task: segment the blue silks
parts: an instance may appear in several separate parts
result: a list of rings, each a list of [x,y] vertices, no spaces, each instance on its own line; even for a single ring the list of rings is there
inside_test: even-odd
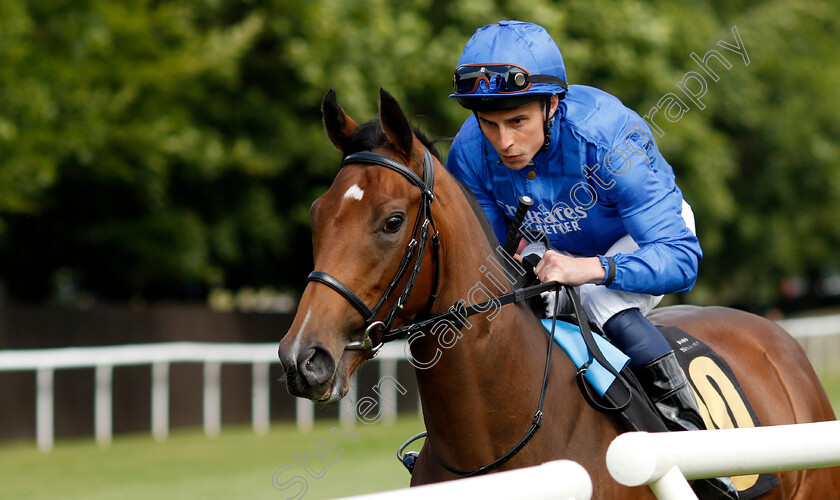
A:
[[[614,254],[615,276],[608,288],[652,295],[686,292],[694,285],[702,252],[699,242],[683,220],[683,195],[676,183],[672,168],[658,151],[649,127],[640,116],[627,108],[615,97],[592,87],[572,85],[559,105],[548,149],[533,156],[533,165],[516,170],[506,167],[498,153],[483,134],[475,116],[468,117],[452,144],[447,159],[447,169],[472,190],[500,241],[505,241],[506,219],[514,215],[520,195],[530,196],[534,203],[525,220],[524,228],[545,233],[553,247],[578,256],[603,256],[618,239],[629,234],[640,248],[634,252]]]

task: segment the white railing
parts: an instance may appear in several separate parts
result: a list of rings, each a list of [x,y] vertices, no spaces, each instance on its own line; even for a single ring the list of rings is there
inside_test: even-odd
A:
[[[823,422],[750,428],[658,433],[634,432],[623,434],[614,439],[607,452],[607,465],[611,474],[618,482],[627,486],[648,485],[659,500],[698,500],[687,481],[695,479],[831,467],[840,465],[840,421]]]
[[[57,369],[95,368],[95,433],[97,444],[108,447],[112,438],[112,382],[114,366],[150,365],[152,377],[151,392],[151,431],[156,440],[165,440],[169,432],[169,368],[172,363],[203,363],[203,429],[208,436],[217,436],[221,427],[221,365],[227,363],[252,364],[252,426],[256,433],[265,433],[269,427],[270,364],[279,362],[276,343],[246,344],[178,342],[98,347],[19,350],[0,351],[0,371],[36,371],[36,440],[39,450],[48,451],[54,446],[54,378]],[[403,343],[394,343],[382,347],[378,357],[381,378],[390,377],[396,380],[397,360],[405,359]],[[392,421],[396,416],[396,388],[384,383],[379,401],[384,421]],[[296,419],[298,428],[303,431],[310,430],[314,423],[314,405],[310,400],[296,399]],[[356,386],[354,377],[349,395],[340,404],[340,414],[343,421],[354,418]]]
[[[820,337],[831,336],[840,334],[840,313],[835,315],[815,316],[777,320],[778,324],[796,338],[813,337]]]
[[[570,460],[557,460],[536,466],[459,480],[346,498],[343,500],[425,500],[431,498],[481,498],[487,500],[587,500],[591,498],[593,488],[590,476],[582,466]]]
[[[251,344],[176,342],[98,347],[20,350],[0,350],[0,371],[35,371],[37,382],[36,409],[36,439],[39,449],[46,451],[52,449],[54,437],[53,387],[55,370],[77,368],[95,368],[95,437],[100,446],[107,446],[112,438],[112,382],[114,366],[150,365],[152,374],[151,405],[152,435],[159,440],[167,439],[169,429],[169,368],[172,363],[203,363],[203,428],[208,437],[218,435],[221,425],[221,365],[227,363],[252,364],[252,424],[255,432],[265,433],[269,426],[270,363],[278,363],[276,342]],[[827,366],[829,360],[840,358],[840,342],[830,336],[840,336],[840,315],[781,320],[779,324],[802,343],[816,369]],[[396,380],[397,362],[406,359],[404,341],[384,345],[378,356],[380,378],[389,377]],[[393,421],[396,416],[396,387],[385,383],[379,398],[384,422]],[[301,431],[310,430],[314,423],[314,406],[309,400],[296,399],[296,424]],[[345,423],[354,417],[357,387],[354,376],[348,396],[341,400],[339,414]]]
[[[836,360],[840,358],[840,315],[829,315],[787,319],[776,322],[800,342],[814,368],[818,373],[827,370],[837,370]]]

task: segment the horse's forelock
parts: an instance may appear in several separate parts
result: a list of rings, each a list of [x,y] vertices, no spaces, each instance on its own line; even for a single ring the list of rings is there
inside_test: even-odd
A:
[[[343,152],[345,156],[359,152],[370,151],[385,142],[386,137],[378,120],[373,120],[368,122],[361,124],[355,131],[345,144]]]
[[[345,156],[358,152],[370,151],[386,142],[387,138],[379,120],[371,120],[359,126],[346,143],[344,151]],[[417,127],[412,126],[413,132],[425,147],[442,163],[442,159],[432,140],[431,140],[422,132]]]

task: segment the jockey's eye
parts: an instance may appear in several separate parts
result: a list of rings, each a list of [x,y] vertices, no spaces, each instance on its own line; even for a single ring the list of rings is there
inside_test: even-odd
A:
[[[402,215],[391,215],[387,220],[382,230],[387,233],[395,233],[401,229],[404,219]]]

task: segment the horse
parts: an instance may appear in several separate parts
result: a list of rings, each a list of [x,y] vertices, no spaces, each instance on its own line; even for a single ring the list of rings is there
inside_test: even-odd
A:
[[[545,398],[540,425],[533,438],[492,471],[521,468],[560,458],[578,462],[591,474],[595,499],[654,499],[648,487],[627,488],[613,480],[606,467],[606,450],[614,438],[625,430],[616,418],[594,410],[580,395],[575,379],[576,368],[562,356],[547,357],[549,335],[529,306],[522,302],[487,309],[437,330],[422,319],[444,314],[466,299],[491,298],[489,291],[510,292],[513,285],[487,264],[496,244],[488,235],[480,211],[435,154],[428,140],[412,126],[396,100],[381,88],[379,119],[359,125],[342,110],[332,89],[326,95],[321,107],[327,137],[345,158],[328,191],[313,203],[310,211],[315,269],[302,294],[294,320],[278,347],[289,393],[323,403],[336,402],[348,392],[350,376],[374,354],[392,328],[410,332],[409,343],[420,395],[427,438],[413,467],[411,486],[451,480],[498,460],[516,446],[533,422],[542,394]],[[649,316],[654,323],[679,327],[712,347],[730,363],[763,426],[834,420],[834,414],[828,398],[798,342],[772,321],[730,308],[680,305],[655,309]],[[778,473],[779,485],[761,499],[840,499],[840,467]],[[541,391],[548,358],[551,373],[544,395]],[[423,328],[411,330],[419,321]]]

